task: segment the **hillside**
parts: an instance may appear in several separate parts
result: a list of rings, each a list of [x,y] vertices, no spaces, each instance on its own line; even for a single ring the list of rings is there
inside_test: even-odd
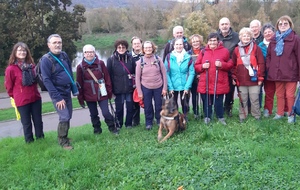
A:
[[[72,0],[72,5],[78,4],[82,4],[83,5],[88,9],[96,8],[103,7],[101,8],[110,7],[127,7],[133,4],[139,3],[142,6],[149,3],[154,4],[152,5],[157,6],[163,8],[167,8],[173,6],[176,2],[168,0]]]

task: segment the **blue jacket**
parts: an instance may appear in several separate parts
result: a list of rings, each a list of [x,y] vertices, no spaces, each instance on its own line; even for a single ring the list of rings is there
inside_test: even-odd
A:
[[[49,94],[51,98],[55,103],[60,101],[67,97],[71,97],[71,85],[72,83],[70,78],[61,65],[50,55],[45,54],[41,59],[41,62],[40,66],[41,72],[43,79],[44,84],[47,89]],[[59,60],[61,60],[71,76],[73,79],[73,75],[71,66],[71,62],[66,53],[62,52],[58,55],[54,55],[57,56]]]
[[[191,87],[195,74],[194,65],[192,61],[189,60],[191,60],[191,56],[187,53],[184,54],[184,57],[182,62],[179,67],[177,63],[175,55],[172,53],[170,53],[170,58],[168,61],[169,55],[166,58],[164,64],[167,72],[168,90],[171,91],[178,91],[189,90]]]

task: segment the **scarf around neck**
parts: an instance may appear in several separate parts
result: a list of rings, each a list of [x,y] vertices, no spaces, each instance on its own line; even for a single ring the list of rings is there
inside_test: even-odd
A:
[[[268,41],[264,38],[263,41],[263,45],[264,43],[266,47],[268,47],[270,42]]]
[[[93,59],[94,60],[88,61],[85,57],[84,60],[85,62],[89,64],[87,65],[92,65],[96,59],[96,55]]]
[[[185,49],[184,49],[179,53],[174,50],[172,52],[176,58],[177,63],[179,66],[182,62],[184,58],[185,53],[186,53]]]
[[[242,61],[244,66],[248,69],[249,73],[250,76],[254,76],[253,68],[251,67],[250,56],[251,53],[253,49],[253,41],[250,41],[250,42],[246,44],[242,44],[241,40],[238,44],[239,51],[241,58]],[[245,52],[245,47],[249,45],[250,46],[247,55]]]
[[[292,31],[291,27],[290,30],[289,28],[286,32],[282,33],[278,32],[280,31],[276,31],[276,46],[274,50],[275,50],[276,54],[276,56],[281,56],[283,52],[284,48],[284,40]]]

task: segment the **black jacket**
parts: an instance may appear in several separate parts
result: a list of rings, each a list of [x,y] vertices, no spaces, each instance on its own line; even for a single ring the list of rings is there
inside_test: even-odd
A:
[[[111,79],[112,85],[112,90],[113,94],[120,94],[129,93],[133,91],[133,89],[135,81],[134,77],[128,75],[134,75],[135,73],[135,63],[133,58],[128,51],[125,54],[121,55],[114,51],[113,55],[107,60],[107,68]],[[124,68],[125,65],[127,69]],[[124,66],[122,64],[123,62]]]
[[[235,48],[239,42],[240,41],[238,33],[237,33],[232,30],[232,28],[230,28],[229,36],[228,34],[225,38],[222,34],[220,30],[220,28],[217,32],[219,37],[219,40],[223,42],[223,46],[228,49],[230,53],[230,57],[231,57],[233,52]]]

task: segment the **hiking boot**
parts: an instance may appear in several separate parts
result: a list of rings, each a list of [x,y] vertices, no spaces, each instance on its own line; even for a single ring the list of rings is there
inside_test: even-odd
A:
[[[219,118],[218,121],[223,125],[227,125],[226,121],[225,123],[225,118]]]
[[[152,125],[147,125],[146,128],[146,130],[151,130],[152,129]]]
[[[281,119],[285,116],[278,115],[277,112],[273,118],[275,120]]]
[[[263,113],[264,117],[269,117],[270,116],[269,111],[268,109],[264,109]]]
[[[100,127],[98,128],[94,128],[94,134],[97,135],[102,133],[102,128]]]
[[[131,129],[133,127],[131,126],[126,126],[127,129]]]
[[[64,145],[62,148],[65,150],[72,150],[74,148],[70,145]]]
[[[295,123],[295,117],[296,116],[292,115],[288,117],[288,123]]]
[[[209,124],[210,122],[210,118],[206,117],[205,119],[204,117],[204,122],[205,124]]]
[[[232,105],[229,106],[224,108],[224,110],[225,112],[228,117],[232,117]]]

